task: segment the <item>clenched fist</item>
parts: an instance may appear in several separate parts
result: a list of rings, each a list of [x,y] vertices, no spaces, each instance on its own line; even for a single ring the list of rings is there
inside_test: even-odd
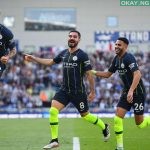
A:
[[[7,56],[2,56],[0,59],[1,62],[5,64],[8,62],[9,58],[9,56],[5,55]]]

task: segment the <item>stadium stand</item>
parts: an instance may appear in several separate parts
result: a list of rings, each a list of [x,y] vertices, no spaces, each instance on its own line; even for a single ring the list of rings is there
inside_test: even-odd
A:
[[[0,113],[11,113],[34,112],[41,112],[45,108],[49,108],[51,100],[55,92],[60,86],[62,79],[61,64],[50,67],[44,67],[38,64],[33,64],[25,61],[21,52],[18,52],[16,56],[9,62],[7,70],[4,75],[5,77],[0,80],[0,93],[1,97],[0,104]],[[95,78],[96,82],[96,97],[93,103],[90,103],[90,108],[92,112],[114,112],[115,108],[121,92],[122,84],[117,74],[109,79]],[[145,112],[150,112],[150,76],[149,72],[150,64],[150,52],[145,53],[141,52],[135,54],[137,60],[139,65],[142,72],[144,83],[146,87],[147,93],[147,98],[146,103]],[[111,61],[114,55],[110,52],[103,52],[95,51],[95,53],[89,54],[93,67],[97,70],[104,70],[108,68]],[[34,53],[34,55],[46,58],[52,58],[57,54],[60,49],[54,51],[50,50],[40,50]],[[76,112],[76,110],[72,107],[71,103],[63,112]],[[86,80],[85,81],[86,87],[88,87]]]

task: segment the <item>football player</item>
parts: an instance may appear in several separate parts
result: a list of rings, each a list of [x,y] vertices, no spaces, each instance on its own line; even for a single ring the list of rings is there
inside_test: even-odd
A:
[[[0,77],[1,77],[3,72],[6,68],[6,65],[11,57],[13,57],[16,53],[16,47],[15,43],[13,39],[13,34],[9,29],[4,26],[5,25],[0,24]]]
[[[53,59],[47,59],[36,57],[32,55],[25,55],[25,59],[28,61],[35,62],[45,65],[49,65],[49,66],[60,63],[61,61],[63,64],[63,81],[62,85],[60,89],[55,95],[51,103],[50,114],[49,122],[50,120],[51,138],[50,143],[43,147],[43,149],[51,149],[59,146],[58,135],[58,128],[59,122],[58,115],[61,110],[71,102],[77,109],[79,112],[82,118],[91,123],[98,126],[102,131],[104,137],[104,141],[108,140],[110,135],[109,130],[109,125],[104,123],[101,119],[94,115],[89,112],[88,101],[92,101],[94,99],[95,95],[94,83],[94,79],[91,73],[91,69],[92,69],[88,56],[84,51],[79,48],[78,49],[78,44],[80,41],[81,37],[80,32],[76,31],[70,31],[68,37],[68,49],[66,49],[61,52]],[[85,86],[83,80],[83,78],[86,74],[87,78],[87,79],[89,83],[90,92],[88,96],[87,97]]]
[[[143,116],[144,110],[145,94],[146,96],[145,89],[141,77],[141,73],[139,69],[135,58],[132,54],[127,52],[128,45],[129,43],[128,39],[127,39],[123,37],[119,37],[115,44],[115,51],[116,55],[113,60],[107,72],[91,70],[93,71],[91,72],[98,77],[108,78],[114,73],[117,71],[119,74],[119,76],[123,82],[124,86],[122,92],[122,94],[118,103],[117,106],[116,114],[114,118],[114,129],[116,137],[117,145],[117,149],[115,150],[122,150],[124,149],[123,144],[123,119],[127,111],[130,111],[131,108],[135,109],[134,110],[134,116],[136,125],[140,128],[144,128],[150,125],[150,119],[149,117],[145,117]]]

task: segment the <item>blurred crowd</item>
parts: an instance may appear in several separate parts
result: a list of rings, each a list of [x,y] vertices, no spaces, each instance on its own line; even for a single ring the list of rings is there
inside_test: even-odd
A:
[[[22,112],[26,110],[32,110],[33,108],[38,109],[42,109],[45,105],[46,102],[50,104],[51,99],[58,88],[59,88],[62,81],[62,64],[54,65],[50,67],[41,65],[40,64],[32,63],[25,61],[22,52],[18,52],[16,56],[8,62],[7,68],[2,77],[0,81],[0,113],[5,112],[15,112],[17,111]],[[96,112],[102,111],[105,112],[113,112],[119,99],[121,93],[122,87],[122,83],[118,76],[116,72],[111,78],[107,79],[99,78],[95,78],[96,84],[95,89],[96,87],[96,97],[92,103],[90,103],[90,107],[91,111]],[[147,97],[145,106],[145,111],[150,111],[150,52],[148,53],[138,52],[140,53],[135,53],[136,58],[138,62],[139,67],[142,73],[142,76],[147,93]],[[114,52],[105,52],[95,51],[95,53],[90,53],[89,56],[93,69],[100,70],[107,70],[114,56]],[[53,47],[46,49],[42,49],[36,52],[32,53],[36,56],[46,58],[52,58],[59,53],[61,49]],[[67,108],[68,111],[73,109],[71,103]],[[85,78],[85,82],[88,92],[88,83]]]

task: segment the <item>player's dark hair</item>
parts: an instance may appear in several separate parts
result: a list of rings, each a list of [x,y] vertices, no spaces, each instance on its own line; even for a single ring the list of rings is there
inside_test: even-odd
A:
[[[118,40],[120,40],[124,42],[124,43],[128,45],[129,44],[129,40],[127,38],[123,37],[119,37]]]
[[[81,37],[81,35],[79,31],[75,30],[72,30],[68,33],[70,34],[72,32],[76,32],[78,35],[80,39]]]

